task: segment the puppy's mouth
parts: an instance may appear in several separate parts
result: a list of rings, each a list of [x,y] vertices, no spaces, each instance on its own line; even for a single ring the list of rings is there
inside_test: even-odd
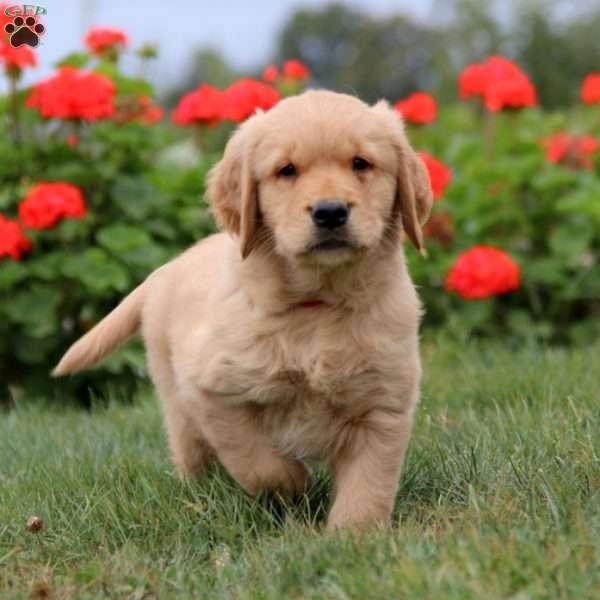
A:
[[[355,246],[346,240],[337,238],[331,238],[329,239],[322,240],[314,244],[309,248],[309,252],[328,252],[343,249],[353,248]]]

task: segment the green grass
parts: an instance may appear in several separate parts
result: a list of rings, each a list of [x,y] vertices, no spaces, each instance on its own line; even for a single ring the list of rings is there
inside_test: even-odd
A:
[[[392,532],[326,535],[320,530],[327,508],[327,476],[320,474],[312,491],[296,506],[284,506],[272,497],[251,501],[218,469],[196,484],[184,485],[176,479],[169,463],[159,410],[150,395],[131,405],[116,402],[87,413],[73,408],[28,403],[0,416],[0,599],[36,597],[73,598],[375,598],[454,598],[459,599],[600,598],[600,379],[597,365],[600,346],[570,351],[428,341],[424,346],[425,378],[423,397],[396,507],[396,525]],[[37,534],[26,531],[25,524],[30,515],[41,516],[46,526]]]

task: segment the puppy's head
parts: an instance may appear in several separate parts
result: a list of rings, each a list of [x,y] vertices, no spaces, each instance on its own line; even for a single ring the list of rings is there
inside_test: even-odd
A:
[[[422,250],[422,227],[428,216],[433,201],[427,173],[407,141],[401,119],[383,101],[372,107],[351,96],[323,91],[311,91],[282,101],[267,113],[255,115],[237,130],[227,145],[223,158],[209,174],[208,196],[217,220],[227,230],[239,236],[242,256],[246,257],[254,248],[265,243],[271,244],[275,251],[289,260],[328,265],[342,264],[385,243],[398,240],[401,229],[418,249]]]

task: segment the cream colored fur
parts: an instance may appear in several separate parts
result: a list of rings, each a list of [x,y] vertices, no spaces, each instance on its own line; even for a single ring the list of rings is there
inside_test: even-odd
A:
[[[215,216],[226,232],[205,239],[154,273],[101,322],[70,349],[55,370],[56,375],[75,372],[100,360],[139,328],[146,344],[149,369],[161,400],[174,463],[183,478],[199,474],[207,463],[217,459],[250,495],[268,487],[293,495],[305,490],[309,479],[304,460],[322,460],[331,466],[334,481],[333,502],[328,521],[329,528],[389,523],[418,395],[421,372],[418,348],[419,301],[405,265],[401,240],[404,234],[421,250],[421,226],[427,218],[432,200],[427,174],[407,142],[400,119],[384,102],[371,107],[350,96],[319,91],[284,100],[267,113],[254,116],[241,126],[230,140],[223,158],[210,173],[208,194]],[[326,251],[310,251],[317,234],[309,209],[322,198],[337,198],[351,207],[347,233],[353,247]],[[351,169],[355,155],[367,159],[373,166],[364,172]],[[290,179],[277,174],[288,162],[295,165],[299,175]],[[324,304],[307,308],[300,303],[317,299]]]

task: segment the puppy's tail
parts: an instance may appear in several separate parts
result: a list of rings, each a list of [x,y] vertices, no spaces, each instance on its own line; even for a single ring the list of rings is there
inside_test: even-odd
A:
[[[78,372],[100,361],[139,330],[141,319],[141,311],[146,293],[147,282],[144,282],[132,292],[109,314],[74,344],[69,349],[52,372],[55,377]]]

